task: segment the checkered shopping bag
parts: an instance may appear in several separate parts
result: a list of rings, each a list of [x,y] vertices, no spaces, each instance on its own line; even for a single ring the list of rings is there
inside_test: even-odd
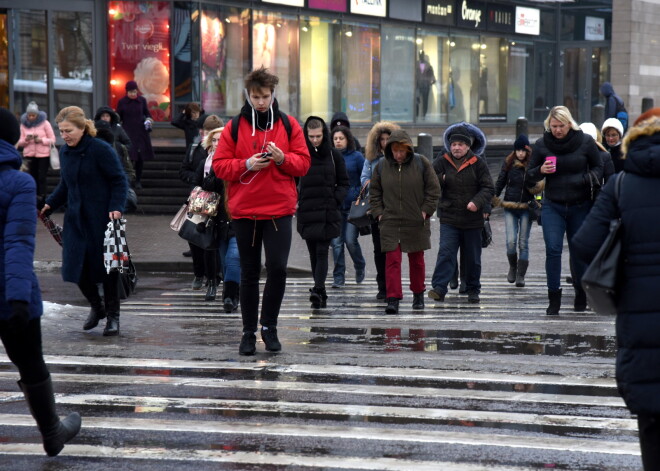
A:
[[[115,270],[122,273],[129,268],[130,256],[126,240],[125,219],[114,219],[109,222],[105,231],[104,246],[104,263],[107,273]]]

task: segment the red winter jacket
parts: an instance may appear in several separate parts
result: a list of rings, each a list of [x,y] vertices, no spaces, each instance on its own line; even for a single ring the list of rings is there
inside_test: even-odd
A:
[[[291,124],[291,138],[279,117],[272,130],[265,132],[256,127],[254,136],[252,136],[252,123],[242,116],[239,121],[238,143],[233,141],[231,132],[232,122],[227,123],[221,135],[220,142],[213,157],[213,168],[217,177],[223,179],[226,183],[228,208],[232,218],[269,219],[292,215],[296,212],[297,196],[295,177],[300,177],[306,174],[311,164],[310,157],[301,127],[294,118],[288,117]],[[267,167],[257,172],[247,170],[246,161],[255,154],[261,152],[265,144],[272,142],[285,153],[285,162],[278,166],[273,162]]]

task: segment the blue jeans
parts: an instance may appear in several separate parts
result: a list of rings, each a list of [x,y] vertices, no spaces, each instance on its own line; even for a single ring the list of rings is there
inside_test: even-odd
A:
[[[504,214],[506,234],[506,246],[507,254],[512,255],[517,254],[516,245],[518,245],[518,256],[519,260],[529,260],[529,248],[528,244],[532,223],[528,209],[505,209]]]
[[[482,250],[481,241],[482,228],[472,229],[462,229],[446,224],[440,224],[440,244],[432,279],[432,288],[440,294],[446,294],[448,284],[456,270],[458,250],[461,246],[461,256],[465,261],[465,280],[467,291],[480,293],[481,255]]]
[[[579,286],[583,274],[586,269],[587,265],[574,256],[574,249],[571,241],[590,211],[592,205],[590,201],[569,205],[557,203],[544,199],[542,210],[542,222],[543,234],[546,247],[546,260],[545,264],[548,290],[556,291],[561,288],[561,260],[563,245],[564,233],[567,237],[571,264],[571,269],[574,285]]]
[[[221,241],[218,250],[220,255],[222,270],[223,268],[223,280],[233,282],[240,283],[240,260],[236,238],[237,237],[232,237],[227,240]]]
[[[334,262],[333,277],[335,283],[344,283],[345,279],[345,270],[346,268],[344,250],[344,243],[354,264],[355,271],[359,272],[364,270],[366,265],[358,240],[359,233],[357,227],[347,222],[348,214],[348,210],[342,210],[342,228],[340,236],[335,238],[331,241]]]

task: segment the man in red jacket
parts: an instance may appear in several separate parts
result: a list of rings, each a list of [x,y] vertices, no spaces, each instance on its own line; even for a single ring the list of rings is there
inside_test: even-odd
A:
[[[266,350],[276,352],[282,350],[277,334],[277,321],[286,285],[286,271],[292,236],[292,217],[296,210],[297,192],[294,178],[306,175],[311,161],[302,129],[297,121],[280,112],[273,92],[280,79],[262,67],[251,72],[245,79],[246,102],[239,115],[226,125],[213,158],[213,168],[217,177],[225,180],[228,206],[235,230],[241,265],[240,301],[243,323],[243,334],[239,349],[240,355],[254,355],[256,351],[256,333],[259,322]],[[267,277],[262,299],[261,317],[258,316],[262,244],[265,250]],[[231,130],[237,124],[238,130]]]

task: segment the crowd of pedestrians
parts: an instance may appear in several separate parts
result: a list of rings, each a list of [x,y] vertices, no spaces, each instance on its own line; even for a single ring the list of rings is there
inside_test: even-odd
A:
[[[309,299],[312,309],[325,309],[332,300],[326,288],[332,248],[332,288],[339,299],[346,282],[345,249],[353,262],[357,285],[369,275],[377,281],[377,301],[385,301],[385,314],[397,314],[404,296],[401,276],[403,252],[408,255],[412,310],[425,310],[425,296],[440,304],[459,281],[467,303],[480,303],[483,232],[493,207],[502,207],[506,233],[505,253],[509,271],[501,277],[523,289],[530,260],[529,238],[534,220],[542,226],[549,316],[559,315],[562,299],[561,276],[564,239],[568,242],[574,313],[587,310],[587,299],[580,280],[607,233],[610,220],[620,215],[627,229],[623,245],[627,261],[619,308],[632,322],[616,325],[622,354],[617,359],[617,380],[627,405],[638,414],[644,466],[652,470],[660,460],[654,445],[660,436],[660,410],[643,398],[657,393],[660,379],[640,375],[635,362],[654,368],[653,359],[660,345],[645,334],[645,327],[659,314],[647,294],[656,282],[654,232],[646,224],[654,208],[655,151],[660,142],[660,112],[656,108],[639,117],[627,133],[627,112],[609,84],[603,84],[607,117],[600,129],[588,122],[578,125],[566,106],[553,106],[545,120],[543,135],[532,144],[526,135],[517,136],[494,181],[485,160],[486,138],[480,127],[465,121],[449,125],[443,135],[444,150],[434,156],[416,154],[412,139],[396,122],[375,122],[368,134],[364,154],[345,113],[335,113],[329,125],[319,116],[309,116],[303,125],[280,110],[275,94],[279,79],[263,67],[250,72],[244,80],[245,102],[238,115],[227,122],[190,102],[171,124],[183,130],[187,141],[179,175],[185,184],[219,196],[219,208],[210,218],[215,228],[213,243],[203,248],[191,243],[193,290],[205,289],[204,300],[213,301],[222,282],[222,307],[227,314],[240,310],[242,325],[239,354],[255,355],[258,331],[268,352],[279,352],[282,346],[278,336],[278,318],[285,291],[294,215],[297,230],[308,247],[312,276]],[[45,180],[55,135],[45,113],[32,101],[18,121],[9,111],[0,108],[0,178],[4,183],[0,193],[1,237],[13,239],[1,261],[8,273],[1,287],[6,295],[0,301],[0,338],[21,376],[20,386],[43,436],[46,453],[55,456],[80,428],[81,418],[75,413],[60,422],[55,413],[50,376],[41,355],[39,318],[42,310],[38,284],[32,268],[36,211],[46,215],[65,205],[62,280],[76,283],[92,308],[81,328],[91,330],[107,317],[103,336],[119,336],[120,306],[118,272],[104,270],[102,249],[107,220],[123,218],[133,188],[141,189],[143,162],[154,157],[150,141],[151,117],[134,81],[129,81],[117,108],[99,107],[92,121],[75,105],[60,110],[55,119],[63,144],[60,149],[60,182],[49,196]],[[439,246],[427,293],[425,251],[431,248],[431,218],[437,210],[440,229]],[[369,201],[371,224],[358,227],[349,222],[350,207],[360,194]],[[376,273],[368,273],[358,237],[371,235]],[[620,171],[628,175],[617,200],[613,182]],[[16,174],[22,162],[19,148],[32,178]],[[266,281],[260,294],[261,265],[266,266]],[[21,210],[7,204],[14,199]]]

